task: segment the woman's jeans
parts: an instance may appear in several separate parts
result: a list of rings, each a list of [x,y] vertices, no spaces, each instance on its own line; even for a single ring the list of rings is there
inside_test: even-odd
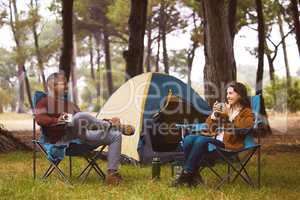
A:
[[[198,170],[199,166],[199,163],[203,155],[207,154],[208,152],[208,144],[211,143],[219,147],[224,147],[224,143],[214,138],[198,135],[189,135],[184,138],[183,143],[183,147],[185,159],[185,161],[183,169],[188,172],[190,173],[194,173]]]

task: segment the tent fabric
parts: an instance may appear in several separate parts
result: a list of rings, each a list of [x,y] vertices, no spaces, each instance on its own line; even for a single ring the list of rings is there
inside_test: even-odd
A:
[[[122,153],[135,159],[140,161],[146,159],[148,163],[152,156],[155,155],[170,157],[176,155],[178,152],[173,151],[169,152],[155,152],[151,143],[151,136],[145,127],[148,121],[153,122],[155,116],[158,116],[155,122],[159,124],[165,122],[172,123],[178,122],[183,122],[185,117],[190,116],[184,112],[188,111],[194,113],[201,122],[211,113],[211,109],[205,101],[189,86],[180,80],[170,75],[158,73],[144,73],[129,80],[125,83],[112,95],[101,109],[98,118],[105,118],[118,117],[121,119],[121,123],[129,124],[135,127],[135,134],[132,136],[123,136],[122,140]],[[169,112],[171,108],[180,105],[185,109],[182,111]]]
[[[135,130],[135,134],[131,136],[124,136],[122,139],[122,153],[135,159],[138,160],[137,147],[140,136],[142,126],[143,110],[146,99],[147,94],[152,75],[151,73],[147,73],[135,77],[129,80],[125,83],[116,91],[112,94],[100,111],[98,118],[106,118],[119,117],[122,123],[127,124],[134,126]]]

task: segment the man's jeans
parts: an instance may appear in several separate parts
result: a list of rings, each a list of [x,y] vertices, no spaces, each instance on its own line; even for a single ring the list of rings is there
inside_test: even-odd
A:
[[[184,138],[183,143],[183,147],[185,159],[185,161],[183,169],[188,172],[191,173],[195,173],[197,169],[198,171],[199,165],[199,163],[201,159],[201,156],[206,154],[207,152],[208,154],[208,144],[211,143],[217,146],[224,147],[224,143],[220,141],[210,137],[207,137],[199,135],[189,135]]]
[[[88,113],[83,112],[79,112],[74,115],[72,121],[72,132],[67,134],[61,139],[65,141],[69,141],[73,139],[78,138],[91,145],[95,146],[104,145],[108,145],[108,170],[118,170],[120,162],[121,147],[122,141],[122,134],[120,131],[110,127],[112,125],[107,121],[98,119],[94,117]]]

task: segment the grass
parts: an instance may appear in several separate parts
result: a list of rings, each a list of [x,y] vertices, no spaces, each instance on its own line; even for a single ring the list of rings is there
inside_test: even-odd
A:
[[[208,185],[191,189],[186,187],[178,188],[172,188],[168,186],[172,180],[170,166],[167,165],[162,167],[162,178],[158,181],[151,181],[151,166],[138,167],[123,165],[120,170],[124,180],[120,186],[114,187],[105,185],[95,174],[91,174],[86,183],[82,184],[73,178],[73,186],[67,185],[58,180],[56,176],[51,176],[48,180],[44,181],[40,179],[32,180],[31,154],[27,152],[14,152],[7,154],[0,154],[0,199],[7,199],[86,199],[174,199],[273,199],[300,199],[300,158],[298,154],[286,154],[264,155],[262,160],[263,164],[263,173],[262,175],[263,185],[260,190],[251,188],[238,179],[236,183],[224,187],[219,190],[211,189],[216,180],[208,171],[203,174]],[[77,158],[74,162],[74,173],[79,173],[80,167],[83,167],[84,161]],[[47,163],[44,159],[39,159],[39,164],[38,171],[41,176],[41,169],[46,169]],[[250,170],[251,174],[254,170],[254,163],[251,163]],[[62,168],[66,169],[67,162],[63,162]],[[105,163],[101,165],[105,167]]]

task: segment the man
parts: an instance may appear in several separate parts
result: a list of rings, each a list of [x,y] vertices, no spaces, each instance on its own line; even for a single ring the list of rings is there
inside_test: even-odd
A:
[[[35,115],[36,114],[36,122],[43,128],[43,132],[50,143],[55,143],[57,144],[61,143],[65,144],[76,138],[80,138],[84,142],[93,145],[101,145],[105,144],[108,145],[108,170],[105,183],[113,185],[119,184],[122,179],[118,171],[120,160],[122,137],[120,130],[113,128],[120,126],[120,120],[117,118],[113,118],[109,120],[101,120],[94,117],[87,113],[81,112],[79,108],[65,97],[67,89],[67,81],[63,73],[53,73],[47,78],[48,95],[37,102]],[[64,126],[60,125],[67,122],[70,114],[73,115],[71,123],[72,127],[66,130]]]

